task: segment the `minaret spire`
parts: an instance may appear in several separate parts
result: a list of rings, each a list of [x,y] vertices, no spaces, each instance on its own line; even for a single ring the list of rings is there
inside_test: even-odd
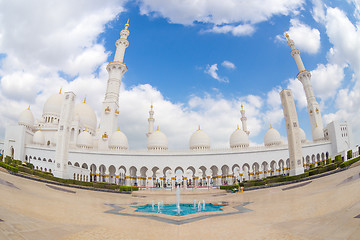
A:
[[[311,76],[310,72],[306,70],[303,63],[300,55],[300,51],[296,48],[294,42],[286,32],[285,33],[287,40],[287,42],[291,49],[291,54],[294,59],[297,65],[299,72],[297,75],[297,77],[302,84],[306,95],[307,101],[307,110],[309,115],[312,132],[313,141],[322,140],[322,138],[316,139],[314,135],[314,130],[317,126],[323,129],[323,125],[319,105],[316,100],[310,80]]]
[[[127,39],[130,33],[128,29],[129,26],[128,21],[125,25],[124,29],[121,30],[120,34],[120,38],[115,42],[116,47],[116,51],[115,55],[114,60],[107,65],[107,69],[109,76],[106,89],[105,98],[103,102],[101,116],[101,124],[98,136],[99,136],[99,149],[108,149],[107,139],[117,130],[118,117],[119,113],[119,97],[120,87],[122,79],[123,74],[127,71],[127,65],[123,62],[125,53],[125,49],[129,46],[129,42]]]
[[[151,104],[149,113],[148,124],[149,122],[148,129],[148,133],[146,133],[147,138],[148,137],[153,133],[154,129],[154,121],[155,121],[154,117],[153,104]]]
[[[243,104],[241,104],[241,109],[240,111],[242,116],[241,119],[243,131],[248,135],[250,134],[250,131],[248,131],[247,126],[247,119],[245,115],[245,110],[243,108]]]
[[[129,25],[129,18],[126,24],[125,23],[125,27],[120,33],[120,39],[117,40],[115,45],[117,47],[114,59],[114,61],[118,61],[122,63],[124,58],[125,50],[129,45],[129,43],[127,39],[130,33],[128,29]]]

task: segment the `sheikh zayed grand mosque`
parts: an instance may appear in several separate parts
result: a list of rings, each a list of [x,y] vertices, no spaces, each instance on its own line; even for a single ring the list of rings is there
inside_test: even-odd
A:
[[[29,107],[20,114],[17,125],[6,126],[5,140],[0,141],[0,152],[20,161],[33,163],[35,169],[53,173],[56,177],[86,181],[109,182],[127,186],[152,187],[173,186],[177,183],[182,183],[184,187],[205,186],[215,186],[223,184],[231,184],[237,181],[257,179],[280,174],[299,175],[312,163],[316,165],[328,158],[340,154],[344,155],[347,150],[352,148],[351,137],[351,128],[348,123],[334,121],[323,127],[321,112],[312,88],[310,72],[306,70],[300,56],[300,51],[296,48],[293,40],[286,34],[287,42],[291,49],[291,54],[295,61],[299,70],[297,77],[303,85],[307,100],[307,107],[312,133],[312,140],[308,140],[299,125],[295,106],[291,91],[286,89],[280,92],[287,131],[288,143],[283,142],[278,131],[270,126],[264,137],[264,146],[249,146],[249,136],[250,132],[247,128],[247,120],[244,108],[240,108],[242,126],[236,128],[229,138],[229,149],[211,149],[209,136],[200,127],[190,136],[188,150],[174,151],[168,149],[168,141],[166,135],[158,129],[154,129],[155,120],[153,106],[150,106],[148,122],[147,143],[147,150],[129,150],[127,136],[118,128],[120,87],[123,75],[128,70],[124,60],[125,51],[128,46],[129,25],[127,22],[116,43],[115,59],[106,66],[109,75],[99,123],[94,111],[85,101],[75,104],[75,94],[71,92],[55,93],[44,104],[42,117],[35,119]]]

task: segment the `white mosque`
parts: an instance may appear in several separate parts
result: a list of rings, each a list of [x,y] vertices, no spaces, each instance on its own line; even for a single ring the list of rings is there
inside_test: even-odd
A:
[[[291,51],[299,70],[297,77],[303,84],[307,99],[307,106],[312,132],[312,141],[307,140],[304,132],[298,125],[294,102],[290,90],[286,92],[289,99],[283,102],[284,114],[287,126],[288,144],[284,144],[278,131],[270,126],[264,137],[264,146],[249,146],[249,136],[250,132],[247,128],[247,119],[242,105],[240,109],[242,128],[237,127],[229,138],[229,149],[211,149],[209,136],[200,127],[190,137],[188,150],[172,151],[168,149],[168,141],[166,135],[158,129],[154,129],[154,111],[151,105],[149,113],[147,139],[147,150],[129,150],[127,136],[117,128],[119,115],[119,94],[122,77],[127,70],[124,60],[125,49],[128,47],[129,26],[127,22],[116,43],[115,59],[106,66],[109,76],[99,124],[94,110],[85,101],[75,105],[75,94],[71,92],[53,94],[45,103],[42,116],[36,121],[30,107],[21,113],[17,125],[6,127],[5,141],[0,141],[0,152],[24,162],[30,162],[39,170],[53,173],[56,177],[86,181],[95,181],[115,183],[121,185],[145,187],[163,186],[173,186],[177,183],[183,183],[184,187],[205,186],[214,186],[224,184],[231,184],[237,181],[257,179],[280,174],[298,175],[312,163],[316,164],[338,154],[344,155],[345,151],[352,148],[350,126],[346,123],[332,122],[324,128],[319,106],[314,95],[310,80],[311,76],[302,63],[299,50],[295,48],[294,41],[286,35]]]

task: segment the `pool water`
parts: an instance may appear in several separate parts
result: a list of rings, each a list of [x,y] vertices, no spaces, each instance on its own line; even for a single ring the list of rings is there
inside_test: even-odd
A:
[[[155,205],[153,209],[152,204],[148,204],[144,206],[134,206],[134,208],[137,208],[136,212],[154,213],[158,213],[163,214],[175,216],[183,216],[191,214],[193,214],[201,212],[209,212],[222,211],[221,207],[227,206],[225,205],[214,205],[210,203],[209,204],[205,204],[205,209],[203,209],[203,204],[201,204],[201,209],[199,212],[198,208],[198,204],[194,209],[194,204],[180,204],[180,208],[181,210],[179,215],[178,213],[176,204],[167,204],[161,205],[160,210],[160,212],[158,212],[158,205]]]

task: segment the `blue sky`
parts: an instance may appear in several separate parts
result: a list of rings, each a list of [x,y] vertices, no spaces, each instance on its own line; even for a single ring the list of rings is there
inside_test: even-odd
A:
[[[296,78],[298,71],[283,34],[286,29],[300,51],[305,66],[312,74],[313,87],[322,111],[324,124],[334,120],[347,120],[354,126],[355,142],[359,142],[360,110],[356,107],[360,103],[359,86],[360,62],[359,1],[286,0],[280,1],[271,0],[237,1],[233,0],[183,1],[170,0],[108,1],[40,1],[0,1],[0,13],[4,16],[0,22],[0,79],[1,83],[0,94],[0,136],[4,136],[5,126],[16,123],[19,114],[30,104],[36,119],[41,117],[43,105],[48,97],[57,92],[60,87],[67,91],[74,91],[80,101],[87,95],[88,102],[99,116],[107,79],[106,64],[113,59],[116,41],[125,22],[130,18],[130,45],[126,51],[124,61],[129,68],[124,77],[120,97],[120,127],[128,137],[131,149],[145,148],[148,112],[150,103],[154,104],[156,124],[168,136],[170,149],[186,149],[191,135],[198,125],[210,136],[213,147],[228,147],[229,137],[240,122],[240,106],[242,102],[247,113],[251,144],[262,144],[264,135],[271,123],[287,141],[279,95],[280,89],[291,88],[294,92],[300,124],[305,131],[308,139],[311,140],[311,133],[302,86]]]

